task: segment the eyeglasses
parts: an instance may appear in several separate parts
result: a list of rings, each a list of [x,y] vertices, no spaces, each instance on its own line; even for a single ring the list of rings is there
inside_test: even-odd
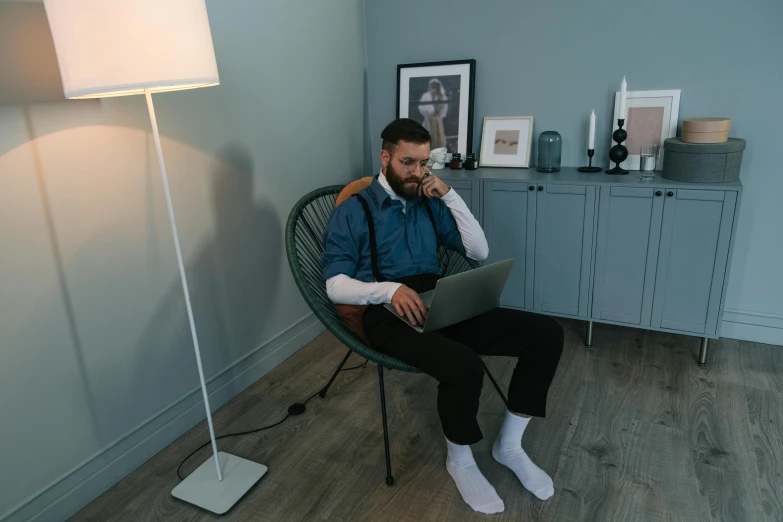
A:
[[[402,158],[398,160],[402,164],[403,170],[407,173],[412,172],[418,168],[420,168],[423,172],[427,172],[427,166],[428,160],[418,161],[412,158]]]

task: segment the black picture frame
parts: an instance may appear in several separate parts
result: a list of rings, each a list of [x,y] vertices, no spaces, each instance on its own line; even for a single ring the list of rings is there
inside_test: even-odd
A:
[[[465,135],[465,147],[453,146],[453,136],[447,137],[448,153],[459,152],[464,158],[466,154],[473,152],[474,107],[475,87],[476,59],[461,60],[399,64],[397,68],[397,84],[396,117],[412,117],[418,121],[422,118],[411,116],[409,108],[415,104],[422,104],[422,101],[411,102],[410,83],[405,87],[408,87],[407,96],[407,102],[404,112],[402,103],[403,85],[403,73],[410,70],[421,69],[429,69],[443,67],[444,71],[455,66],[468,66],[467,120],[466,128],[462,128],[458,121],[457,144],[459,140],[459,136],[463,131]],[[461,102],[465,94],[459,90],[459,101],[448,100],[442,103],[457,104],[457,108],[464,107]],[[438,76],[432,73],[415,77],[416,78],[433,78]],[[432,149],[437,148],[437,143],[432,143]],[[459,121],[459,111],[456,116]],[[449,78],[455,76],[450,74]],[[453,121],[450,126],[453,127]]]

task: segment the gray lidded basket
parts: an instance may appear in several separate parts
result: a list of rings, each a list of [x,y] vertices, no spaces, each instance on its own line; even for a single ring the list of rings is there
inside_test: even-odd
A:
[[[727,182],[739,179],[742,157],[746,144],[745,139],[729,138],[727,142],[706,144],[702,143],[690,143],[684,142],[679,138],[669,138],[664,141],[664,156],[662,176],[667,179],[686,182]]]

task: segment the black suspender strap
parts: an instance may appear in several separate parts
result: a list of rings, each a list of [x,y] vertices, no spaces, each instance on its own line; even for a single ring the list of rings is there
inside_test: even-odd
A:
[[[436,238],[436,248],[438,255],[440,268],[445,271],[446,267],[448,266],[449,256],[445,248],[441,248],[438,231],[433,213],[428,199],[424,198],[422,200],[428,216],[432,224]]]
[[[436,244],[439,245],[438,231],[433,213],[429,203],[428,199],[424,198],[422,200],[427,214],[432,224],[435,233],[436,239]]]
[[[387,280],[380,273],[378,263],[378,257],[376,240],[374,222],[369,206],[365,198],[358,193],[354,195],[360,202],[364,210],[368,224],[370,245],[371,263],[373,274],[378,282],[383,282]]]

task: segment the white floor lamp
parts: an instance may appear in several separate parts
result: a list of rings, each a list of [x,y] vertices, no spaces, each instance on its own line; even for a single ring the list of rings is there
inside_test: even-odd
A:
[[[264,465],[218,451],[214,431],[198,341],[158,129],[151,94],[157,92],[179,90],[219,85],[219,80],[206,7],[204,0],[44,0],[56,50],[66,98],[76,99],[145,94],[157,153],[196,358],[214,456],[207,460],[172,491],[173,496],[218,514],[226,513],[268,470]]]

